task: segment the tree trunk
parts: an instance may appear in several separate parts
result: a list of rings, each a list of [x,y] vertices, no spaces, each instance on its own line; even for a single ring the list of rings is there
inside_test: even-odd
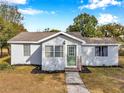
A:
[[[2,57],[3,56],[2,47],[0,47],[0,51],[1,53],[0,57]]]
[[[7,49],[8,55],[10,55],[10,50],[8,46]]]

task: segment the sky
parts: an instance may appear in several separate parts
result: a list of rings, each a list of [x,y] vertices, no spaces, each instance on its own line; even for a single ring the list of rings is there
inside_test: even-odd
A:
[[[17,5],[19,9],[19,13],[20,12],[23,14],[24,18],[23,22],[22,22],[27,30],[31,32],[42,31],[46,28],[54,29],[58,29],[62,31],[66,31],[66,29],[69,25],[73,24],[73,19],[80,14],[85,12],[91,15],[93,15],[98,19],[98,23],[101,25],[102,24],[113,23],[111,22],[122,23],[120,24],[124,25],[124,0],[0,0],[0,1],[4,2],[3,1],[10,3],[9,4]]]

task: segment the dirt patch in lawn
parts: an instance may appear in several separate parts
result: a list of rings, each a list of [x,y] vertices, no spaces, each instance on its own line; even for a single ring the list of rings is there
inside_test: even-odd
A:
[[[103,68],[99,67],[88,67],[88,69],[92,72],[90,73],[80,73],[80,75],[85,84],[90,91],[92,93],[124,93],[124,56],[120,57],[119,58],[119,62],[121,63],[119,63],[121,67],[101,67]]]
[[[43,73],[39,74],[32,74],[30,73],[31,69],[31,67],[17,67],[13,70],[8,70],[0,71],[0,93],[66,93],[66,87],[65,82],[64,73],[57,73],[47,74]]]

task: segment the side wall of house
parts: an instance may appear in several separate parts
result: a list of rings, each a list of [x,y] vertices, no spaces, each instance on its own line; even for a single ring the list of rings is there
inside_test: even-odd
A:
[[[31,55],[29,56],[24,56],[23,44],[11,44],[11,63],[12,65],[19,64],[29,64],[40,65],[41,63],[41,56],[42,58],[41,53],[42,55],[41,51],[42,52],[41,48],[42,49],[40,45],[34,44],[30,44],[30,49]]]
[[[76,55],[79,56],[80,55],[81,43],[80,42],[75,40],[71,38],[67,38],[69,37],[63,35],[59,35],[59,36],[53,38],[42,43],[42,50],[43,50],[42,54],[43,52],[42,56],[43,54],[42,59],[42,69],[45,70],[49,71],[52,70],[50,71],[59,70],[64,70],[65,66],[66,68],[67,62],[67,45],[76,45],[77,49]],[[54,46],[59,45],[63,46],[63,57],[46,57],[45,54],[45,46],[49,46],[47,45]]]
[[[95,56],[95,46],[91,45],[93,46],[87,45],[88,46],[84,45],[86,46],[82,46],[82,65],[91,66],[104,66],[102,65],[109,66],[118,65],[118,46],[116,45],[109,45],[108,48],[108,56],[107,57],[103,57]]]

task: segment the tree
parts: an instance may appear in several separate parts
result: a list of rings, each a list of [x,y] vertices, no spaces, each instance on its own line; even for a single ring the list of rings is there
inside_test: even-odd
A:
[[[26,30],[22,24],[11,23],[7,21],[3,20],[4,21],[0,20],[1,27],[0,32],[0,36],[1,50],[4,46],[5,47],[8,49],[8,54],[9,52],[9,46],[7,42],[8,40],[21,32],[27,31]],[[2,19],[1,17],[0,19]],[[2,24],[1,25],[1,23],[2,23]],[[2,53],[1,52],[1,54],[2,54]]]
[[[80,32],[80,29],[75,25],[71,25],[65,30],[68,32]]]
[[[56,29],[51,29],[50,31],[50,28],[46,28],[42,31],[45,32],[60,32],[60,30]]]
[[[18,10],[17,6],[15,6],[9,5],[5,3],[1,3],[0,6],[0,16],[6,21],[8,21],[14,23],[21,23],[22,19],[23,21],[23,16],[21,14]]]
[[[50,30],[50,32],[59,32],[61,31],[57,29],[54,29]]]
[[[45,27],[44,32],[49,32],[50,30],[50,28],[46,28]]]
[[[18,8],[14,6],[8,5],[4,3],[3,2],[0,6],[0,45],[1,51],[3,47],[6,47],[8,50],[9,52],[9,46],[7,42],[8,40],[16,35],[21,32],[26,31],[28,31],[24,28],[23,24],[21,24],[22,19],[23,21],[23,16],[22,18],[21,13],[18,12]],[[1,54],[2,56],[2,51]]]
[[[115,37],[116,38],[120,36],[120,35],[124,35],[124,26],[120,24],[114,23],[108,23],[110,24],[102,25],[97,27],[97,30],[102,32],[102,36],[109,37]]]
[[[74,18],[74,22],[72,26],[71,24],[67,29],[67,31],[77,31],[81,32],[82,35],[88,37],[94,37],[100,34],[100,32],[96,32],[96,27],[98,22],[96,18],[95,17],[95,16],[87,14],[88,13],[83,13],[85,14],[81,14]]]

